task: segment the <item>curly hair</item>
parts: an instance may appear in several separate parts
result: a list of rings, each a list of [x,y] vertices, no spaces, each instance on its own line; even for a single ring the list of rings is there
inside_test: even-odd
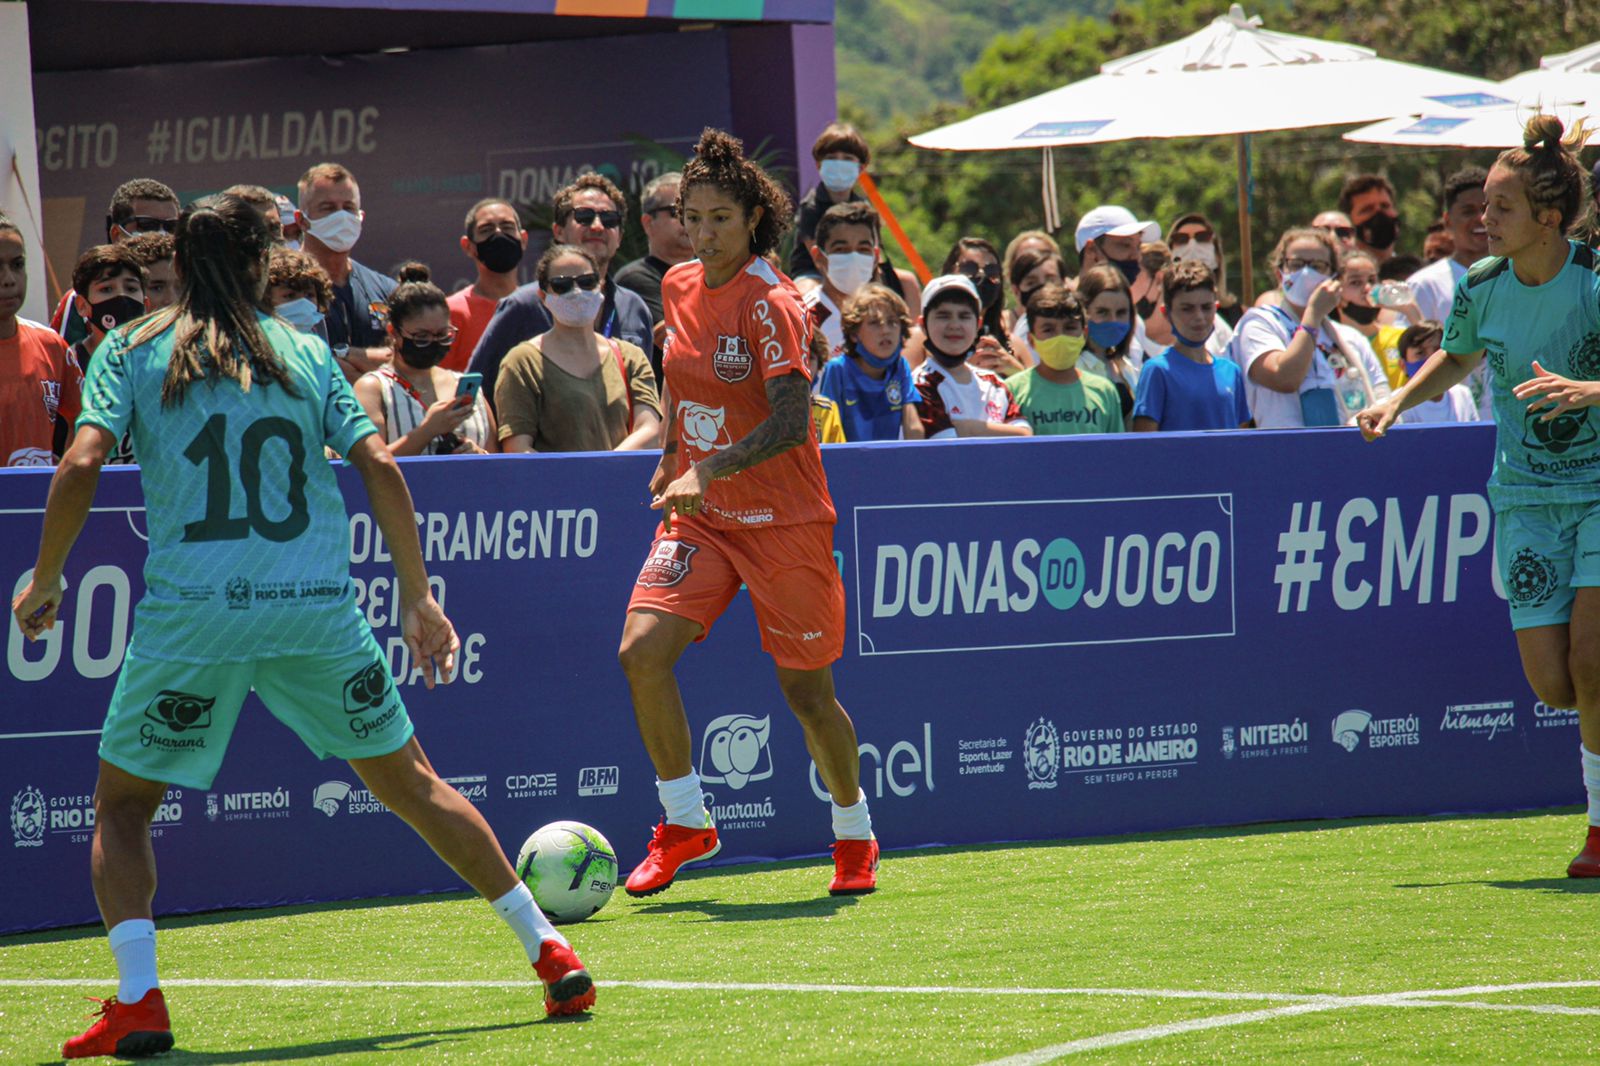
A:
[[[143,178],[126,181],[114,191],[108,209],[107,228],[128,221],[134,217],[134,201],[143,200],[179,204],[178,198],[170,187],[154,179]]]
[[[1548,114],[1536,114],[1524,125],[1524,147],[1505,150],[1497,157],[1495,166],[1515,171],[1522,180],[1530,206],[1534,214],[1553,209],[1560,213],[1560,231],[1564,236],[1587,215],[1586,193],[1588,177],[1576,154],[1586,141],[1590,131],[1581,120],[1570,130],[1565,129],[1560,118]]]
[[[284,286],[295,292],[312,300],[321,312],[325,312],[331,307],[333,298],[331,279],[322,267],[307,253],[292,250],[279,246],[271,250],[268,266],[268,287]]]
[[[743,152],[743,142],[725,131],[707,127],[702,133],[695,149],[695,155],[684,167],[679,203],[679,217],[681,222],[690,192],[698,185],[709,185],[732,197],[743,209],[747,219],[756,208],[761,208],[761,216],[752,235],[750,249],[753,254],[763,256],[775,250],[792,223],[793,208],[791,199],[784,189],[757,164],[746,159]]]

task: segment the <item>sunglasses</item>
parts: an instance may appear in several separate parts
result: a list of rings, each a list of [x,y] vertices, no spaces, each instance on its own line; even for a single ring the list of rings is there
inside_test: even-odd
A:
[[[975,262],[967,261],[958,266],[958,272],[967,278],[975,280],[981,276],[985,279],[991,281],[1000,281],[1002,271],[1000,265],[991,263],[980,268]]]
[[[599,287],[600,281],[598,274],[594,272],[583,273],[585,274],[554,277],[549,278],[545,288],[555,295],[565,295],[571,292],[575,286],[585,291],[593,291]]]
[[[1178,232],[1173,234],[1170,244],[1171,248],[1175,249],[1185,246],[1192,240],[1204,244],[1213,243],[1215,236],[1213,230],[1205,229],[1197,232]]]
[[[616,229],[620,227],[623,215],[618,211],[612,210],[598,211],[592,208],[585,207],[574,209],[570,218],[581,226],[591,226],[597,218],[605,229]]]
[[[131,218],[115,223],[125,231],[145,233],[158,231],[175,234],[178,224],[177,219],[160,219],[148,216],[131,216]]]
[[[416,336],[397,329],[398,334],[404,339],[420,346],[452,346],[459,332],[455,327],[451,327],[445,335]]]

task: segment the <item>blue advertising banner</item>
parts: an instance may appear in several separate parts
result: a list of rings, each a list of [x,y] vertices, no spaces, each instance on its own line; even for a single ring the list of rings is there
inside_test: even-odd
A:
[[[846,652],[835,677],[860,738],[862,781],[885,847],[1095,835],[1267,820],[1531,808],[1581,800],[1576,712],[1536,703],[1522,677],[1492,561],[1493,523],[1483,488],[1493,448],[1488,427],[1403,428],[1376,447],[1345,430],[829,446],[823,453],[839,517],[834,540],[848,599]],[[615,654],[628,596],[655,529],[646,489],[652,455],[580,455],[407,460],[431,580],[464,641],[456,680],[429,692],[400,642],[393,572],[357,477],[341,471],[350,510],[350,577],[435,767],[483,811],[509,850],[546,821],[577,818],[607,833],[626,869],[639,858],[659,807]],[[0,843],[1,933],[95,920],[87,870],[97,734],[141,592],[145,526],[137,473],[110,469],[71,564],[59,626],[31,645],[9,624],[0,694]],[[318,762],[252,696],[212,789],[172,788],[155,821],[160,913],[458,889],[461,883],[338,762]],[[705,642],[692,646],[678,668],[706,796],[724,836],[723,861],[821,854],[831,841],[825,794],[763,652],[747,596],[742,593]],[[36,547],[48,473],[0,471],[0,543],[20,589]],[[278,625],[294,624],[293,602],[251,596],[238,602]]]

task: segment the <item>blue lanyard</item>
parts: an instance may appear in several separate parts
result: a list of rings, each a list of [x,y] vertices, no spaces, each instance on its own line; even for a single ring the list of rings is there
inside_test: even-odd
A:
[[[614,303],[611,312],[606,321],[603,331],[603,335],[608,339],[612,337],[614,325],[616,320],[616,309]]]

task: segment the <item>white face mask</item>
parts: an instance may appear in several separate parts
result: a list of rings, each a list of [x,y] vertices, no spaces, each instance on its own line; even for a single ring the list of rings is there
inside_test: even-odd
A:
[[[1192,240],[1173,251],[1173,260],[1178,261],[1197,261],[1214,270],[1218,268],[1219,262],[1215,242],[1200,242],[1196,240]]]
[[[324,315],[310,298],[301,297],[278,305],[275,309],[276,314],[283,318],[301,332],[311,332],[324,320]]]
[[[850,296],[872,279],[876,269],[876,260],[874,255],[866,253],[835,253],[827,256],[827,276],[832,285],[845,294]]]
[[[350,251],[360,238],[364,214],[341,210],[316,220],[305,219],[303,224],[307,231],[333,252],[342,254]]]
[[[580,327],[592,325],[604,302],[604,295],[599,289],[588,291],[575,287],[570,292],[561,295],[544,293],[544,302],[557,322],[567,327]]]
[[[827,159],[819,164],[819,176],[822,182],[829,190],[842,193],[850,190],[858,179],[862,168],[860,163],[853,160]]]
[[[1296,307],[1306,307],[1317,287],[1329,280],[1327,275],[1308,266],[1291,273],[1282,274],[1280,279],[1285,298]]]

